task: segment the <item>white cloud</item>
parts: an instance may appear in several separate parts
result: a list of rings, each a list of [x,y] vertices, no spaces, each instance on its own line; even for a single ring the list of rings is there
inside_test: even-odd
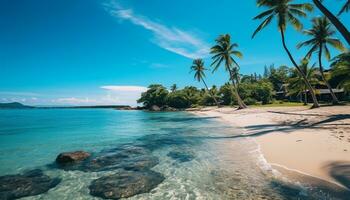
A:
[[[52,102],[56,103],[71,104],[83,104],[92,103],[96,103],[97,101],[93,99],[85,98],[67,97],[69,98],[59,98],[52,101]]]
[[[142,86],[120,86],[112,85],[108,85],[106,86],[101,86],[102,89],[108,90],[116,92],[134,92],[139,93],[143,92],[147,90],[147,88]]]
[[[108,4],[105,4],[106,9],[110,12],[111,15],[116,17],[119,19],[127,20],[131,22],[136,25],[140,26],[147,30],[151,31],[153,33],[154,37],[152,41],[159,46],[167,50],[191,59],[206,57],[209,55],[209,51],[210,47],[203,41],[192,34],[175,27],[169,27],[160,23],[151,20],[146,17],[139,15],[135,14],[132,9],[124,9],[114,1],[112,1]]]

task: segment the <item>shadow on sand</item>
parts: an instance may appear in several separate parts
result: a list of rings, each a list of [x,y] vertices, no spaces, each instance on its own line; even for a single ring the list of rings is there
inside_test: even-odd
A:
[[[329,175],[346,187],[350,190],[350,162],[331,162],[324,166],[324,168],[328,171]]]

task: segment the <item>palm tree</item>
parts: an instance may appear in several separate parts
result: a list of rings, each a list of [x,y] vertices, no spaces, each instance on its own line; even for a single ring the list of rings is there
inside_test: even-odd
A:
[[[313,2],[318,8],[331,22],[337,29],[345,39],[350,46],[350,33],[347,29],[336,16],[327,9],[321,2],[323,0],[313,0]],[[345,5],[346,8],[348,8],[349,4],[349,0],[348,1]]]
[[[350,0],[347,0],[341,9],[338,14],[338,16],[342,14],[344,12],[348,12],[350,9]]]
[[[303,78],[300,75],[296,69],[295,68],[292,72],[291,76],[288,81],[288,85],[287,89],[288,91],[288,95],[296,95],[302,97],[303,93],[304,95],[304,105],[307,105],[308,100],[307,99],[307,93],[308,89]],[[317,76],[318,76],[317,71],[314,63],[310,68],[309,65],[309,60],[307,59],[303,59],[300,64],[300,68],[303,72],[311,84],[315,84],[319,83]]]
[[[214,54],[213,58],[212,56],[213,62],[210,66],[214,66],[213,72],[215,72],[224,61],[225,70],[229,72],[230,77],[229,77],[232,82],[233,87],[236,98],[238,103],[239,109],[241,109],[248,108],[242,100],[238,92],[238,86],[237,88],[239,72],[239,67],[238,63],[234,60],[232,56],[236,56],[240,59],[242,57],[242,53],[233,49],[238,47],[237,43],[231,44],[231,38],[229,34],[223,34],[225,35],[221,35],[215,40],[217,44],[211,48],[211,52],[209,53]]]
[[[202,59],[195,59],[191,67],[191,72],[193,71],[195,72],[194,77],[198,82],[202,81],[203,82],[205,86],[207,91],[211,94],[217,106],[219,107],[219,104],[215,96],[208,87],[204,79],[205,78],[205,74],[204,71],[207,70],[204,66],[204,63]]]
[[[345,48],[340,40],[332,37],[336,32],[333,30],[329,21],[326,17],[317,17],[312,20],[313,24],[311,29],[303,31],[305,35],[306,34],[312,38],[297,45],[298,49],[304,46],[310,46],[310,50],[308,52],[306,56],[309,60],[313,53],[318,52],[319,69],[322,78],[324,82],[330,91],[334,104],[338,104],[339,102],[330,85],[326,79],[324,73],[324,69],[322,63],[322,55],[324,55],[328,61],[331,57],[329,49],[327,45],[329,45],[341,51],[345,51]]]
[[[174,84],[170,87],[171,92],[175,92],[177,90],[177,86],[178,85]]]
[[[287,53],[291,61],[304,80],[310,92],[313,102],[312,108],[317,108],[319,106],[314,90],[312,86],[309,82],[306,76],[300,68],[294,59],[287,46],[285,40],[285,33],[288,22],[297,30],[302,30],[302,24],[296,16],[306,17],[305,11],[312,11],[313,8],[311,4],[306,3],[302,4],[291,4],[292,0],[257,0],[257,7],[267,7],[268,9],[255,17],[254,20],[259,19],[264,19],[262,23],[258,27],[253,34],[252,38],[260,31],[268,25],[270,24],[274,17],[277,18],[279,31],[280,31],[282,42],[284,49]]]
[[[331,77],[338,82],[338,87],[343,87],[346,91],[350,91],[350,52],[346,52],[335,57],[331,65],[332,70]]]

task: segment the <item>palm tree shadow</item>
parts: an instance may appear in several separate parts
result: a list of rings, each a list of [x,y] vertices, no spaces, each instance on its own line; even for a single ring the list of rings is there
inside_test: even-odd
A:
[[[334,115],[330,116],[326,119],[319,122],[313,123],[312,126],[314,126],[327,123],[335,122],[341,120],[350,119],[350,114],[336,114],[338,115]]]
[[[274,132],[278,132],[289,133],[293,131],[302,129],[306,128],[313,129],[317,129],[322,128],[323,125],[333,125],[331,126],[340,125],[347,125],[345,124],[335,124],[332,122],[336,122],[341,120],[350,119],[350,114],[339,114],[337,115],[333,115],[329,116],[325,119],[317,122],[311,123],[309,123],[307,119],[303,119],[295,122],[289,123],[268,124],[256,125],[249,126],[243,127],[249,132],[254,132],[250,134],[244,134],[229,136],[208,137],[207,139],[226,139],[252,137],[256,137],[268,134]]]
[[[325,116],[323,115],[319,114],[315,114],[309,113],[311,114],[303,113],[302,114],[300,113],[284,112],[280,111],[269,111],[267,112],[278,114],[294,115],[307,116]]]
[[[339,182],[344,186],[350,190],[350,162],[331,162],[324,166],[324,168],[328,171],[329,175]]]

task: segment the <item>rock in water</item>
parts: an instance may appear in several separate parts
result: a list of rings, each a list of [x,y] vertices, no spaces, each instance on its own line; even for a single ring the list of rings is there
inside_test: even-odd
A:
[[[131,197],[135,195],[149,192],[162,182],[163,182],[165,178],[162,174],[149,170],[144,171],[122,171],[113,175],[107,176],[102,177],[93,181],[89,187],[91,195],[107,199],[115,199],[126,198]]]
[[[160,107],[156,105],[152,105],[149,109],[151,111],[155,111],[156,112],[161,111],[161,108]]]
[[[174,151],[167,153],[167,156],[182,163],[183,162],[188,162],[194,159],[195,157],[193,153],[191,152]]]
[[[38,195],[46,192],[60,183],[60,179],[56,178],[53,179],[46,175],[40,170],[36,169],[37,170],[32,170],[27,172],[23,174],[10,175],[2,176],[0,178],[0,199],[3,200],[17,199],[22,197]]]
[[[56,161],[59,164],[66,164],[70,163],[84,160],[91,156],[90,155],[90,154],[86,152],[82,151],[77,151],[73,152],[66,152],[62,153],[57,156]]]

